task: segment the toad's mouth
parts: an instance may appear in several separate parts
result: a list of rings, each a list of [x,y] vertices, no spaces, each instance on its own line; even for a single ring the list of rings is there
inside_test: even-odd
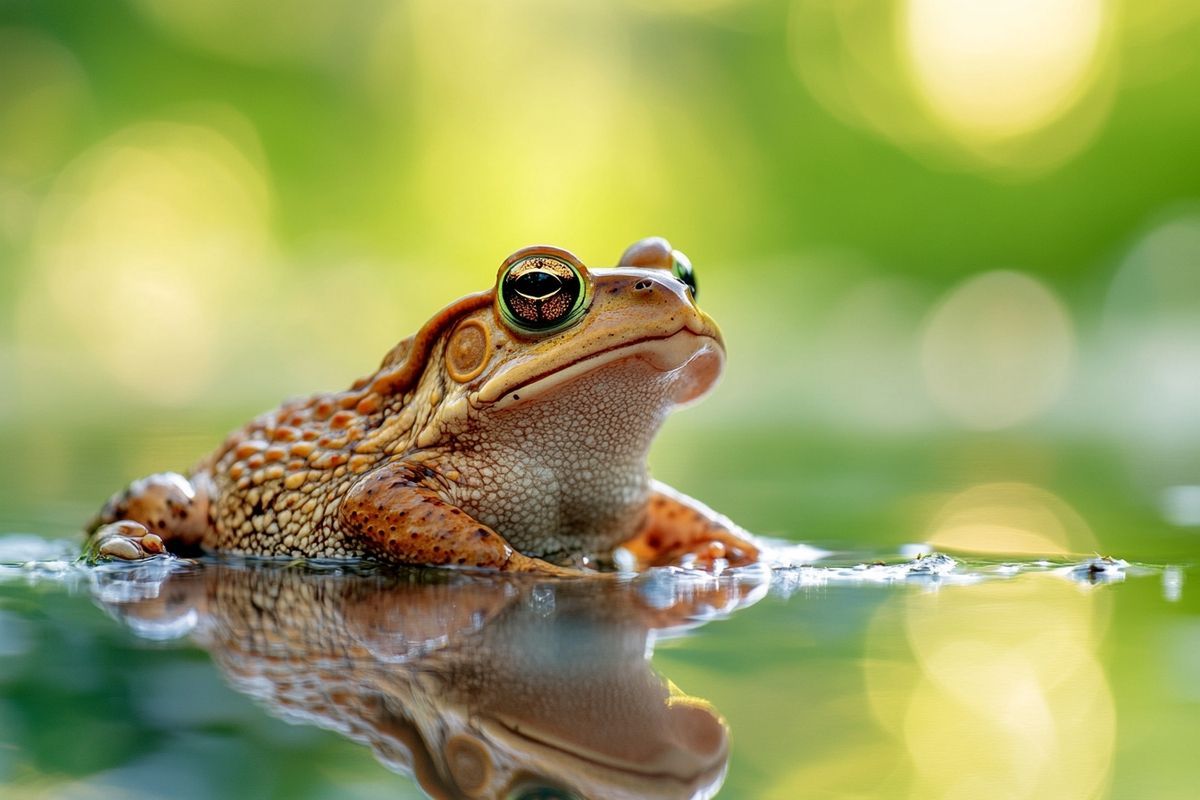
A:
[[[487,716],[479,718],[484,730],[490,737],[504,742],[513,750],[521,753],[531,761],[562,765],[564,758],[573,760],[575,777],[582,778],[589,773],[593,779],[607,773],[611,778],[621,774],[629,779],[654,783],[667,783],[686,786],[695,784],[723,768],[727,750],[723,748],[707,757],[698,757],[673,748],[647,747],[648,752],[664,750],[642,764],[613,754],[603,753],[591,747],[537,734],[534,730],[508,719]]]
[[[475,398],[476,403],[499,410],[542,396],[569,382],[622,362],[640,361],[663,375],[672,374],[677,379],[673,398],[678,404],[687,403],[699,398],[717,381],[724,363],[724,350],[719,339],[708,333],[697,333],[685,327],[671,334],[624,342],[535,373],[518,368],[493,377],[482,386]]]

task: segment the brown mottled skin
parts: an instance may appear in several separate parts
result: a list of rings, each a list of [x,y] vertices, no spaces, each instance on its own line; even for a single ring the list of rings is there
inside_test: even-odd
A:
[[[95,556],[128,559],[194,551],[297,557],[364,557],[394,563],[461,566],[564,574],[583,566],[608,564],[621,546],[642,565],[723,558],[736,565],[757,559],[757,545],[728,519],[648,478],[645,460],[651,441],[669,411],[706,393],[719,377],[724,358],[723,340],[715,323],[697,308],[692,290],[670,270],[682,256],[659,237],[629,247],[617,268],[588,271],[571,253],[550,247],[525,248],[503,262],[496,288],[463,298],[435,315],[417,334],[392,348],[377,371],[342,391],[290,402],[240,428],[186,476],[168,472],[141,479],[108,501],[93,526],[88,551]],[[573,265],[589,290],[567,327],[547,333],[529,332],[501,313],[501,286],[509,267]]]
[[[158,641],[187,634],[208,652],[231,684],[286,720],[328,728],[370,747],[386,767],[412,776],[429,796],[448,799],[540,797],[679,800],[712,796],[721,784],[730,754],[726,723],[708,702],[683,693],[654,670],[650,660],[655,641],[755,602],[763,585],[745,578],[611,581],[549,581],[410,570],[363,575],[297,569],[289,565],[216,563],[197,570],[174,570],[140,593],[106,591],[106,580],[129,586],[126,573],[100,573],[93,585],[98,602],[138,633]],[[559,793],[540,796],[535,790],[553,787]]]

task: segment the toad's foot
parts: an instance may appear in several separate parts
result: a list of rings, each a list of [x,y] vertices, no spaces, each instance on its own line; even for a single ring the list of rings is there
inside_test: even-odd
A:
[[[745,566],[759,561],[761,550],[751,536],[726,518],[699,502],[655,480],[644,524],[636,535],[622,545],[622,549],[631,555],[638,568],[673,565],[712,571],[719,566]]]
[[[90,561],[105,558],[128,560],[141,560],[169,552],[178,553],[198,549],[201,540],[209,528],[209,481],[201,475],[192,481],[178,473],[159,473],[135,481],[110,499],[88,529],[90,533],[83,555]]]
[[[129,561],[139,561],[167,554],[164,540],[158,535],[150,531],[141,523],[128,520],[122,520],[101,526],[93,533],[85,547],[84,554],[89,562],[110,559]]]

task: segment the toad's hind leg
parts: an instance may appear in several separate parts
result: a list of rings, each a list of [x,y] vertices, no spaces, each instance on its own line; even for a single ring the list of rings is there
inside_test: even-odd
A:
[[[581,574],[518,552],[499,534],[442,497],[435,473],[424,467],[394,463],[380,468],[364,477],[353,487],[340,505],[339,520],[345,535],[352,537],[373,557],[389,562],[416,565],[480,567],[512,572],[528,572],[561,576]]]
[[[653,481],[645,520],[637,534],[620,547],[633,555],[639,567],[674,565],[693,559],[697,566],[708,568],[719,558],[734,567],[755,563],[760,557],[760,549],[751,536],[727,518],[695,500],[658,481]]]
[[[90,559],[107,558],[138,560],[168,552],[186,552],[196,549],[211,525],[209,514],[210,492],[204,481],[190,480],[176,473],[159,473],[133,482],[123,491],[110,498],[88,529],[89,535],[84,554]]]

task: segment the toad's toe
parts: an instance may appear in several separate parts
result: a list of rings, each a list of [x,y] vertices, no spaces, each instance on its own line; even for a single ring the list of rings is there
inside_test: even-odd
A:
[[[128,561],[138,561],[166,554],[166,548],[161,537],[149,531],[142,524],[131,521],[119,521],[101,527],[93,535],[88,548],[88,560],[114,559]]]

